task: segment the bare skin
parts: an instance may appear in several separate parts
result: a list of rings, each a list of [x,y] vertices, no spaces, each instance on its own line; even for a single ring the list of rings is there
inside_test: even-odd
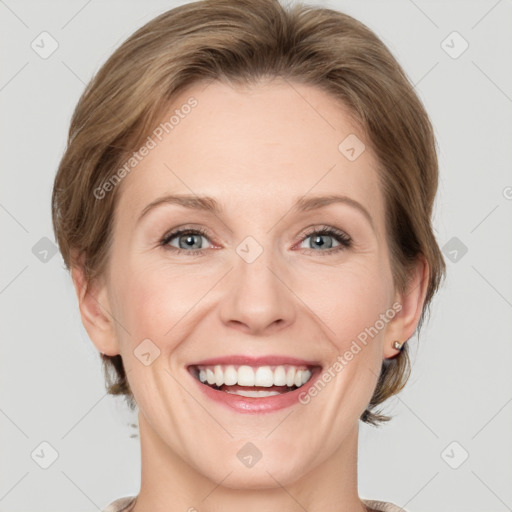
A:
[[[114,238],[107,272],[85,292],[81,268],[72,270],[84,327],[98,350],[109,355],[121,354],[138,407],[142,456],[141,489],[133,512],[203,511],[367,512],[357,490],[357,451],[359,418],[373,395],[383,359],[398,355],[392,342],[408,340],[416,329],[425,297],[427,265],[419,261],[406,294],[400,294],[393,283],[384,220],[384,199],[378,183],[377,162],[369,147],[352,162],[337,147],[351,133],[364,142],[364,136],[351,121],[345,108],[326,93],[314,87],[276,80],[251,87],[233,87],[219,82],[196,84],[176,96],[169,114],[193,96],[199,103],[124,179],[114,220]],[[204,396],[186,366],[205,358],[237,354],[256,356],[282,355],[320,362],[325,370],[348,351],[353,341],[398,302],[400,309],[310,402],[267,413],[242,414]],[[152,208],[139,220],[144,207],[168,193],[214,197],[223,210],[216,214],[166,202]],[[361,210],[345,202],[301,212],[291,209],[297,198],[339,194],[358,202],[368,212],[371,222]],[[145,338],[159,348],[159,356],[147,367],[133,353]],[[237,253],[236,248],[250,235],[263,252],[250,264]],[[242,465],[236,453],[250,441],[263,456],[251,469]],[[345,246],[331,235],[309,235],[309,228],[334,227],[351,238],[351,246]],[[180,235],[162,245],[162,238],[176,227],[204,228],[206,233]],[[193,249],[184,243],[192,235]]]

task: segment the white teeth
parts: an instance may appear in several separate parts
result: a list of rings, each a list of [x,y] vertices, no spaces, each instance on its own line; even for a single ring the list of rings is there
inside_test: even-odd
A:
[[[238,370],[238,385],[243,386],[253,386],[255,385],[254,381],[255,377],[253,369],[249,366],[240,366]]]
[[[275,369],[274,374],[274,384],[277,386],[282,386],[286,385],[286,372],[284,367],[283,366],[279,366]]]
[[[311,378],[311,372],[309,369],[286,365],[281,365],[273,367],[267,366],[253,367],[246,365],[242,365],[237,368],[235,365],[217,365],[208,367],[199,367],[199,381],[220,387],[223,385],[230,386],[237,385],[251,387],[251,386],[266,387],[278,386],[299,387],[305,384]]]
[[[295,369],[292,367],[290,367],[287,372],[286,381],[286,385],[290,387],[294,385],[295,379]]]
[[[223,375],[222,368],[218,364],[215,368],[215,383],[217,386],[221,386],[223,383]]]
[[[277,391],[252,390],[251,390],[226,390],[227,393],[231,394],[235,394],[240,396],[257,398],[260,397],[264,397],[271,396],[280,395],[281,393]]]
[[[224,374],[224,384],[227,385],[233,385],[237,384],[238,377],[238,373],[234,366],[230,365],[225,369]]]
[[[212,385],[215,384],[216,381],[215,376],[213,372],[210,368],[207,368],[206,371],[206,376],[208,384]]]
[[[266,366],[261,366],[263,367],[258,367],[255,376],[255,386],[270,387],[274,385],[274,375],[270,367]]]

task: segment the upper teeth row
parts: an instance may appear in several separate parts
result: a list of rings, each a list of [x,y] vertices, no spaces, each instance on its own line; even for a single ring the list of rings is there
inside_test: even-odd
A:
[[[295,386],[299,387],[306,383],[311,377],[311,371],[307,369],[299,369],[293,366],[278,366],[274,367],[266,366],[254,367],[243,365],[237,368],[233,365],[216,365],[212,367],[203,366],[199,367],[199,381],[218,386],[227,385],[254,386],[270,387],[273,386]]]

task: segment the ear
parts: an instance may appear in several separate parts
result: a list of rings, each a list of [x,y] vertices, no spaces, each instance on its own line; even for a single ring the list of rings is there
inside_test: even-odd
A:
[[[116,355],[120,353],[114,327],[114,322],[109,304],[106,285],[102,280],[96,279],[94,282],[87,284],[84,271],[83,258],[81,262],[74,264],[71,270],[71,275],[78,300],[82,322],[92,342],[101,353],[111,356]]]
[[[402,344],[406,342],[414,333],[419,322],[423,308],[427,290],[429,278],[429,266],[423,255],[419,256],[404,293],[396,292],[395,297],[395,304],[400,305],[400,308],[393,318],[387,325],[383,355],[386,359],[395,357],[399,354],[399,350],[393,347],[394,341],[398,341]]]

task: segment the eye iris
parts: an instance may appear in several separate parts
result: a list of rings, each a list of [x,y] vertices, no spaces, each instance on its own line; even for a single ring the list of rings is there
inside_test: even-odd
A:
[[[186,235],[182,235],[180,238],[180,248],[185,248],[183,247],[190,248],[200,248],[200,242],[197,243],[199,244],[194,244],[194,240],[193,242],[194,237],[198,237],[200,241],[200,236],[198,236],[193,234],[190,234]],[[182,246],[181,241],[183,239],[185,239],[185,246]],[[193,246],[196,245],[196,247]]]
[[[317,235],[312,239],[314,240],[313,244],[317,244],[319,247],[323,247],[325,246],[328,248],[332,248],[332,239],[330,236],[326,235]],[[331,240],[330,244],[322,241],[320,242],[317,241],[320,240],[326,236],[329,238],[331,238]]]

